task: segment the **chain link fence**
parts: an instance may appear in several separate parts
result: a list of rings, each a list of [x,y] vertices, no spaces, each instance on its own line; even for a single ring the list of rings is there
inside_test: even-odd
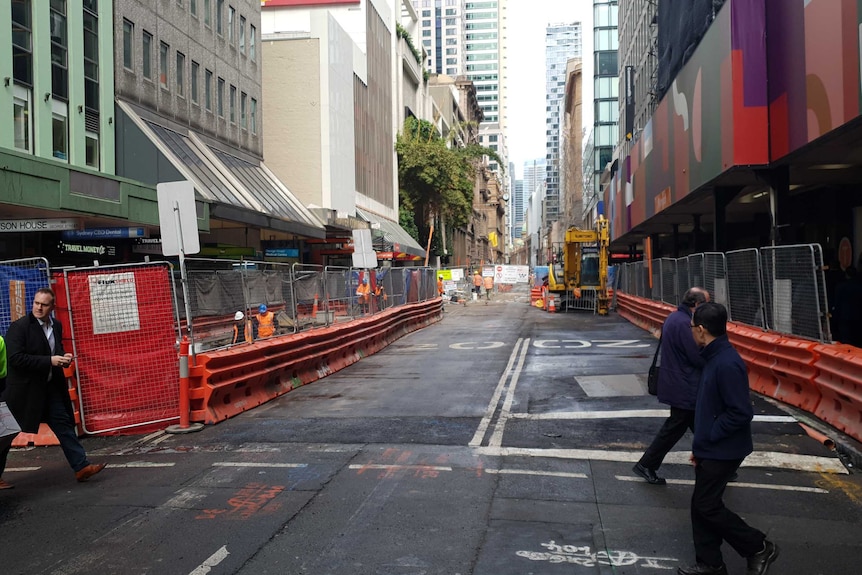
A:
[[[679,259],[665,258],[652,260],[651,265],[645,261],[622,264],[615,272],[622,274],[619,284],[624,293],[676,305],[686,290],[697,285],[709,291],[711,300],[726,305],[731,320],[773,331],[824,342],[832,342],[830,330],[822,251],[820,244],[800,245],[738,250],[726,253],[710,252],[694,254]],[[652,287],[648,281],[652,276]]]
[[[28,314],[36,291],[41,288],[50,287],[50,268],[48,262],[45,258],[29,258],[27,259],[6,260],[0,261],[0,285],[4,286],[4,290],[0,290],[0,333],[5,334],[13,321]]]
[[[435,269],[429,268],[383,268],[371,270],[350,267],[247,261],[238,262],[203,258],[185,258],[192,330],[188,330],[184,301],[178,306],[182,330],[190,334],[194,351],[214,349],[330,325],[376,314],[395,306],[437,298]],[[173,274],[177,294],[182,294],[180,272]],[[262,320],[265,326],[270,322],[274,323],[274,330],[261,329]],[[363,293],[367,280],[368,294]]]

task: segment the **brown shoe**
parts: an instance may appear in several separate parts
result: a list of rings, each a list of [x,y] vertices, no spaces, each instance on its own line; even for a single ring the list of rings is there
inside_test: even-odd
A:
[[[0,490],[11,489],[15,487],[14,485],[5,481],[1,479],[0,480]]]
[[[90,464],[75,473],[78,482],[82,482],[86,481],[91,477],[102,471],[106,465],[105,463],[101,463],[97,464]]]

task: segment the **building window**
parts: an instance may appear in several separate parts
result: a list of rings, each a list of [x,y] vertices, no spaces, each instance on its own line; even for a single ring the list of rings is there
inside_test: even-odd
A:
[[[177,51],[176,56],[176,88],[178,96],[184,96],[184,80],[185,58],[184,54]]]
[[[160,46],[160,60],[159,64],[160,68],[159,83],[162,89],[168,89],[168,59],[169,45],[161,41]]]
[[[217,94],[217,113],[219,117],[224,117],[224,89],[225,83],[224,79],[219,77],[218,79]]]
[[[123,65],[125,69],[133,70],[134,62],[133,52],[134,32],[134,24],[130,21],[124,18],[123,23]]]
[[[223,35],[223,20],[224,4],[224,0],[216,0],[216,31],[218,35]]]
[[[251,98],[250,117],[251,133],[256,135],[257,133],[256,125],[257,107],[257,101],[255,98]]]
[[[228,31],[228,40],[229,44],[233,45],[234,39],[234,31],[235,13],[235,9],[233,6],[229,6],[228,13],[227,29]]]
[[[32,87],[32,30],[31,25],[32,17],[30,0],[12,0],[12,35],[13,77],[16,83]]]
[[[66,0],[52,0],[50,18],[51,29],[52,80],[52,93],[54,97],[66,100],[68,97],[67,36]]]
[[[100,163],[99,140],[99,135],[94,132],[87,131],[85,134],[85,157],[86,165],[95,169],[99,169]]]
[[[64,161],[68,161],[68,108],[66,103],[54,100],[52,103],[53,112],[52,117],[52,144],[53,148],[52,153],[53,157]]]
[[[231,123],[236,123],[236,87],[232,85],[230,86],[229,114],[230,114],[229,119]]]
[[[205,107],[207,111],[212,111],[212,94],[211,94],[213,74],[208,68],[205,72]]]
[[[151,60],[152,56],[152,44],[153,36],[149,33],[143,30],[142,41],[142,61],[143,59],[142,71],[144,78],[151,80],[152,78],[152,64]]]
[[[241,16],[239,26],[239,49],[241,53],[245,54],[245,36],[246,18]]]
[[[190,0],[189,4],[189,8],[191,15],[196,16],[197,16],[197,0]]]
[[[204,10],[204,23],[206,27],[211,27],[211,0],[204,0],[203,8]]]
[[[191,66],[191,75],[190,79],[191,89],[191,98],[193,103],[197,104],[199,95],[198,90],[199,64],[194,61],[192,61]]]
[[[98,25],[97,4],[96,0],[86,0],[84,4],[83,14],[84,34],[84,56],[85,96],[85,107],[94,112],[98,112],[100,108],[99,97],[99,80]]]
[[[242,129],[247,129],[247,114],[246,116],[247,108],[247,94],[242,91],[240,101],[240,120]]]
[[[15,148],[21,150],[32,153],[32,141],[31,137],[32,129],[32,121],[30,111],[30,107],[31,91],[19,86],[14,86],[13,90],[13,118],[14,144]]]
[[[251,60],[254,61],[256,60],[256,27],[251,24],[249,32],[249,55]]]

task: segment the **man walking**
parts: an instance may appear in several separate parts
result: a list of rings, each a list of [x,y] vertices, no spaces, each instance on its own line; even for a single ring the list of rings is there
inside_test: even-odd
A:
[[[667,454],[684,434],[687,429],[693,429],[696,398],[703,360],[700,355],[700,350],[692,337],[690,325],[692,314],[698,306],[709,301],[709,293],[701,287],[693,287],[686,291],[677,310],[669,315],[662,327],[658,389],[657,400],[670,406],[670,414],[648,448],[633,468],[634,472],[651,484],[664,485],[667,481],[656,473]]]
[[[40,422],[45,421],[57,437],[63,451],[79,482],[83,482],[104,469],[105,463],[91,464],[82,445],[77,437],[72,406],[63,369],[71,364],[72,355],[63,350],[63,325],[51,316],[55,303],[54,291],[43,287],[36,292],[31,313],[18,319],[9,326],[6,336],[7,358],[7,378],[4,399],[24,433],[37,433]]]
[[[751,424],[753,417],[746,366],[726,336],[727,311],[722,304],[706,303],[696,308],[691,323],[692,336],[703,349],[704,365],[696,405],[692,456],[696,477],[691,503],[691,517],[696,560],[696,565],[678,568],[679,575],[728,575],[722,558],[721,545],[724,540],[740,555],[747,558],[747,575],[765,575],[779,554],[779,546],[767,540],[764,533],[750,526],[736,514],[724,506],[723,497],[727,484],[746,456],[753,451]]]

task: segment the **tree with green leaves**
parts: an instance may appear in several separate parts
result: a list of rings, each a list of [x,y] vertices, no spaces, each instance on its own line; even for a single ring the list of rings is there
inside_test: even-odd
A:
[[[396,139],[400,195],[400,218],[402,223],[413,222],[404,228],[418,233],[415,238],[424,248],[433,227],[430,255],[441,255],[452,252],[451,240],[453,228],[466,227],[469,223],[472,211],[474,177],[482,157],[488,155],[501,164],[499,157],[495,151],[473,143],[461,148],[449,148],[434,124],[411,117],[406,120],[403,130]]]

